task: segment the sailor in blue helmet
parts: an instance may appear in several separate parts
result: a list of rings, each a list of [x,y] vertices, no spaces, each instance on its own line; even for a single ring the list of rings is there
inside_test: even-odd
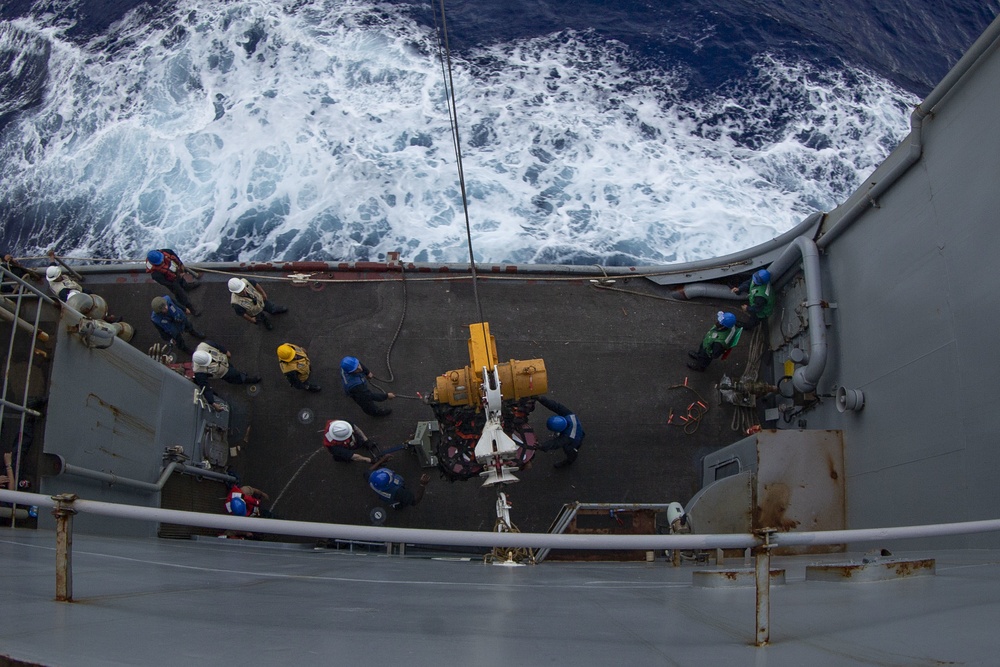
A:
[[[688,352],[689,357],[693,360],[686,365],[691,369],[698,371],[704,371],[713,359],[726,357],[731,349],[735,347],[742,333],[742,328],[738,327],[736,318],[733,313],[718,311],[716,318],[716,322],[705,335],[700,345],[696,351]]]
[[[415,492],[409,490],[405,485],[404,479],[392,470],[384,465],[391,457],[387,455],[380,458],[373,463],[366,473],[366,477],[370,487],[375,493],[388,502],[395,509],[402,509],[408,506],[415,506],[420,502],[431,479],[427,473],[421,475],[419,485]]]
[[[579,418],[567,407],[555,401],[544,396],[538,396],[537,401],[556,414],[547,418],[546,427],[556,434],[539,445],[538,449],[545,451],[552,451],[561,448],[567,458],[554,464],[557,469],[569,466],[576,460],[579,450],[583,443],[585,433]]]
[[[372,387],[367,380],[373,375],[356,357],[347,356],[342,359],[340,366],[344,392],[356,402],[366,414],[376,417],[385,416],[391,414],[391,409],[378,404],[389,399],[395,398],[395,394],[391,392],[385,392],[380,389]]]
[[[154,281],[169,289],[175,295],[176,303],[194,315],[199,315],[200,311],[195,308],[189,298],[188,291],[196,288],[201,284],[187,280],[194,277],[191,271],[187,269],[176,253],[171,249],[164,248],[148,251],[146,258],[146,271]]]
[[[743,304],[742,310],[750,316],[744,319],[744,328],[753,329],[770,316],[774,310],[775,296],[771,282],[771,273],[766,269],[761,269],[752,274],[751,278],[731,289],[734,294],[748,294],[747,303]]]
[[[238,516],[260,516],[271,518],[271,513],[260,506],[261,500],[270,500],[267,493],[248,485],[233,485],[230,490],[225,502],[225,508],[227,513]]]

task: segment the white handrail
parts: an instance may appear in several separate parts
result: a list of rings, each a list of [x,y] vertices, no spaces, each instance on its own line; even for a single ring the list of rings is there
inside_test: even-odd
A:
[[[77,499],[69,505],[79,514],[92,514],[136,520],[161,522],[199,527],[329,539],[473,547],[646,550],[675,549],[690,550],[728,548],[751,548],[763,545],[761,538],[748,534],[627,535],[579,535],[416,529],[336,524],[244,517],[172,510]],[[1000,519],[930,525],[771,534],[769,543],[774,547],[811,545],[833,545],[849,543],[950,536],[1000,531]],[[45,495],[0,489],[0,500],[25,506],[54,507],[60,504],[55,498]]]

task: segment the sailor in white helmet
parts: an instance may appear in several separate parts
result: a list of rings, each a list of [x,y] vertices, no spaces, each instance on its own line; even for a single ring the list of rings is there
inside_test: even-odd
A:
[[[89,293],[81,285],[65,274],[62,268],[58,266],[53,265],[46,268],[46,281],[51,292],[62,301],[65,301],[70,291]]]
[[[372,456],[359,453],[358,450],[363,449],[367,450],[369,442],[362,430],[358,426],[343,420],[329,420],[323,438],[323,443],[335,461],[344,462],[358,461],[371,464],[374,460]]]
[[[279,306],[268,300],[266,291],[256,280],[233,277],[228,282],[228,288],[231,294],[231,304],[235,312],[248,321],[255,324],[262,323],[269,330],[273,328],[269,314],[279,314],[287,312],[287,307]]]
[[[237,370],[230,365],[231,354],[225,347],[218,343],[208,340],[200,342],[192,355],[192,370],[194,374],[194,382],[204,388],[203,397],[210,403],[215,404],[214,393],[208,383],[212,380],[221,379],[232,384],[254,384],[262,381],[259,376],[249,376],[244,372]]]

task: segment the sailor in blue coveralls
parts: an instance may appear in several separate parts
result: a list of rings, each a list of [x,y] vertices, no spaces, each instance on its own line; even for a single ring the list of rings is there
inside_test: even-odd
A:
[[[418,504],[424,495],[425,489],[431,478],[426,474],[422,475],[416,492],[410,491],[405,485],[404,479],[398,474],[386,467],[382,467],[382,464],[389,460],[390,456],[383,456],[373,464],[366,474],[370,488],[377,494],[389,503],[395,509],[402,509],[408,506],[414,506]]]
[[[537,401],[556,414],[548,418],[546,425],[549,430],[557,434],[538,446],[541,451],[550,451],[561,448],[566,455],[565,459],[554,464],[557,469],[569,466],[576,460],[579,450],[583,443],[585,433],[579,418],[565,406],[544,396],[538,396]]]

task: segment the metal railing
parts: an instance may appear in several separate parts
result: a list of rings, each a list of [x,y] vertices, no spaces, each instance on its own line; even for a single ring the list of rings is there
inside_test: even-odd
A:
[[[163,522],[198,527],[305,537],[407,544],[471,547],[598,550],[662,550],[752,549],[755,559],[756,607],[755,644],[761,647],[769,642],[770,553],[777,547],[829,545],[975,534],[1000,531],[1000,519],[929,525],[865,529],[782,533],[767,528],[758,534],[672,535],[603,535],[433,530],[318,523],[201,513],[126,505],[79,499],[73,494],[51,496],[0,489],[0,501],[30,506],[52,508],[56,521],[56,600],[72,602],[72,517],[76,514],[92,514],[133,520]]]

